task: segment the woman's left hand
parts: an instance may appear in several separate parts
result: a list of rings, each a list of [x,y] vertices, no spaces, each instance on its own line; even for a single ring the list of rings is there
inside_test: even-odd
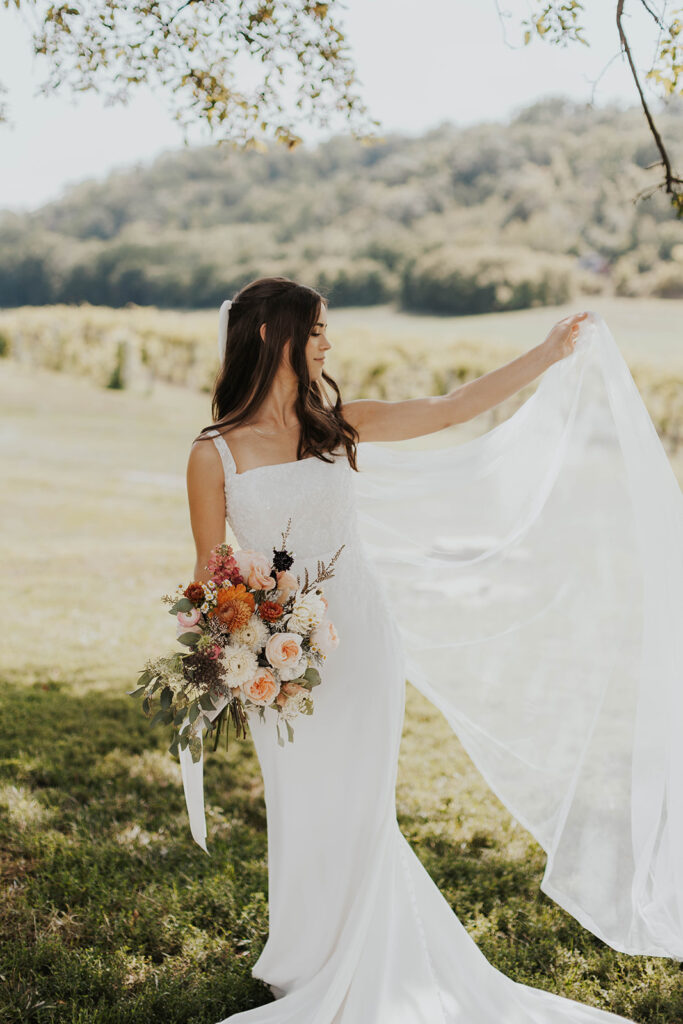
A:
[[[552,362],[562,359],[571,354],[574,350],[581,323],[588,315],[587,311],[565,317],[555,324],[545,339],[543,343],[549,350]]]

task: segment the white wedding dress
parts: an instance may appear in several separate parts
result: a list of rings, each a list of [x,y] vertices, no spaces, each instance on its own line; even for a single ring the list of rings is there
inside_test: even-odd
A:
[[[642,777],[634,773],[639,720],[621,721],[602,681],[624,676],[624,628],[641,644],[643,631],[636,628],[644,588],[635,586],[640,556],[625,565],[610,557],[632,541],[631,506],[619,487],[627,460],[615,410],[596,390],[599,340],[595,338],[547,372],[534,395],[510,419],[474,442],[440,450],[398,451],[378,445],[359,444],[361,475],[352,470],[342,449],[329,464],[313,457],[238,473],[226,441],[213,434],[224,467],[227,521],[240,547],[272,555],[291,516],[287,546],[296,558],[291,570],[303,580],[344,545],[324,590],[340,645],[326,657],[312,715],[297,718],[293,742],[278,745],[274,710],[250,717],[250,729],[263,775],[268,828],[269,936],[251,974],[269,986],[276,1000],[226,1018],[232,1024],[601,1024],[626,1018],[515,982],[488,963],[400,831],[396,820],[395,790],[407,677],[427,694],[451,722],[490,784],[550,854],[544,888],[589,928],[618,948],[680,956],[680,865],[680,814],[668,802],[680,797],[680,777],[673,787],[665,781],[664,820],[654,821],[655,843],[634,810],[660,792],[649,763]],[[188,749],[180,756],[192,834],[206,851],[201,761],[193,764]],[[652,496],[669,518],[668,551],[676,573],[683,530],[679,490],[666,483],[668,497]],[[591,761],[591,746],[605,709],[623,765],[611,755]],[[632,706],[656,728],[672,728],[662,680],[655,712],[635,694]],[[679,645],[664,654],[679,685],[681,664]],[[625,619],[609,600],[612,585],[625,601]],[[592,539],[605,543],[582,560],[578,548]],[[667,624],[658,644],[674,643],[679,630]],[[585,630],[585,621],[602,609],[596,635]],[[646,871],[637,855],[639,836],[649,852]],[[592,782],[599,807],[589,803],[583,785]],[[621,768],[634,787],[623,793],[618,782]],[[635,827],[630,839],[623,836],[622,817]],[[563,616],[559,633],[551,627],[558,608]],[[668,594],[680,611],[678,583]],[[481,677],[473,679],[473,643]],[[595,862],[594,836],[606,861]],[[640,649],[639,672],[651,669]],[[645,877],[646,900],[635,882]],[[492,491],[467,492],[466,483]],[[565,512],[574,494],[575,515]]]

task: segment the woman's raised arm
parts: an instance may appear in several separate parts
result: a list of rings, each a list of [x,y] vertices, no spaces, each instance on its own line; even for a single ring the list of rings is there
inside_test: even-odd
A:
[[[379,400],[362,399],[343,404],[343,415],[359,431],[360,441],[398,441],[423,436],[469,420],[498,404],[535,379],[554,363],[572,352],[580,323],[588,315],[584,312],[566,317],[556,323],[544,341],[508,363],[473,380],[460,385],[447,394],[392,402]]]

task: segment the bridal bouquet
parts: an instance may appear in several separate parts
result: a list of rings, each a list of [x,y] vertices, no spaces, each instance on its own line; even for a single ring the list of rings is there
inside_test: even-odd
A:
[[[279,550],[273,549],[273,560],[254,550],[235,550],[226,542],[213,549],[207,567],[211,573],[210,580],[178,587],[175,594],[161,597],[177,620],[177,641],[190,650],[148,660],[130,696],[142,698],[142,710],[153,724],[173,724],[173,735],[169,751],[174,755],[189,745],[194,763],[202,752],[201,728],[216,729],[214,751],[224,723],[227,747],[229,722],[233,721],[237,737],[246,737],[246,715],[251,709],[264,718],[266,706],[275,709],[278,744],[284,745],[279,723],[284,722],[290,743],[293,739],[292,719],[313,712],[312,689],[321,682],[319,670],[329,652],[339,646],[334,624],[326,617],[327,603],[320,584],[335,575],[331,568],[345,545],[341,546],[327,566],[319,559],[316,580],[310,581],[306,568],[303,585],[289,570],[295,558],[285,547],[291,519]]]

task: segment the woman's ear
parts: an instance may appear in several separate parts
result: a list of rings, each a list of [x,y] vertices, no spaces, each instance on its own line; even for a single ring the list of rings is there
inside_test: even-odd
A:
[[[259,332],[262,340],[265,342],[265,338],[266,322],[262,323],[259,329]]]

